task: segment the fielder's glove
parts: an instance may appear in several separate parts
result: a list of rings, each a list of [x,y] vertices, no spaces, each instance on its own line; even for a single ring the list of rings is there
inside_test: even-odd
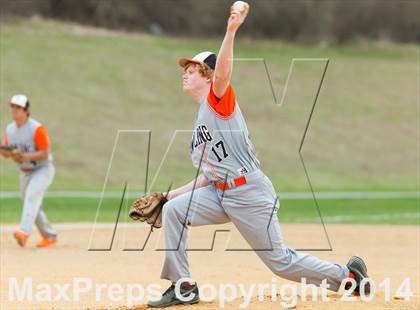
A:
[[[7,145],[0,145],[0,151],[3,156],[7,158],[12,156],[12,151],[16,148],[11,147]]]
[[[7,158],[11,157],[15,162],[20,164],[21,163],[24,161],[24,156],[22,152],[18,149],[17,148],[6,145],[0,145],[0,152],[3,156]]]
[[[20,164],[21,163],[24,161],[23,153],[19,150],[15,149],[11,151],[11,155],[10,155],[15,162]]]
[[[154,192],[150,194],[150,195],[136,199],[131,206],[129,214],[130,218],[134,220],[139,220],[142,222],[146,222],[155,228],[160,228],[162,225],[162,210],[163,206],[167,201],[166,197],[160,192]]]

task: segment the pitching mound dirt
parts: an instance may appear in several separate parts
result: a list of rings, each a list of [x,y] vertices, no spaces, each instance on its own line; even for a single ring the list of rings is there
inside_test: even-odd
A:
[[[46,249],[35,249],[38,233],[33,233],[25,249],[18,247],[12,237],[12,227],[3,227],[1,233],[1,309],[145,309],[149,291],[160,292],[166,289],[169,283],[159,279],[164,256],[162,230],[156,230],[148,237],[149,228],[139,225],[123,225],[117,229],[111,250],[106,250],[110,245],[114,230],[113,224],[98,225],[92,234],[92,225],[80,224],[58,225],[59,239],[57,246]],[[332,225],[326,226],[334,250],[310,252],[322,258],[339,263],[345,263],[351,255],[357,254],[365,258],[370,276],[378,288],[371,301],[363,301],[359,296],[353,301],[344,301],[342,290],[338,293],[328,292],[329,302],[322,302],[320,290],[316,295],[317,301],[313,301],[310,289],[304,301],[302,297],[301,286],[296,287],[296,303],[289,299],[294,283],[274,276],[248,247],[231,224],[194,228],[190,232],[189,254],[191,272],[200,287],[205,284],[203,294],[211,297],[211,285],[216,289],[216,299],[189,306],[176,306],[175,309],[220,309],[220,288],[230,284],[230,293],[236,290],[239,295],[241,287],[248,293],[252,285],[269,285],[260,295],[256,289],[249,294],[247,309],[363,309],[419,309],[420,250],[420,227],[414,226]],[[328,242],[320,225],[281,225],[284,237],[290,247],[324,249],[328,248]],[[396,291],[407,277],[413,295],[408,302]],[[224,302],[225,309],[237,309],[246,303],[244,297]],[[215,229],[232,231],[214,233]],[[389,294],[385,289],[389,280]],[[225,252],[225,248],[237,250]],[[216,235],[212,250],[213,237]],[[88,252],[88,248],[97,250]],[[281,286],[285,294],[281,295]]]

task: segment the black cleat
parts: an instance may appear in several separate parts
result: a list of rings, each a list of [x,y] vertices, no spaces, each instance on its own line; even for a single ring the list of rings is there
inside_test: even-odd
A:
[[[194,296],[190,301],[182,301],[177,298],[175,291],[175,285],[173,284],[165,291],[160,299],[156,301],[149,301],[148,306],[152,308],[163,308],[168,307],[173,305],[184,304],[194,304],[199,302],[199,292],[197,284],[190,285],[190,284],[183,283],[180,287],[180,292],[183,297],[188,298],[193,292]]]
[[[360,295],[360,285],[361,281],[365,278],[368,278],[367,272],[367,268],[362,258],[361,258],[357,256],[352,256],[348,262],[347,265],[348,268],[353,275],[357,285],[355,289],[354,290],[354,294],[359,295]],[[364,290],[365,295],[370,293],[370,285],[369,281],[365,281]],[[348,283],[344,286],[346,290],[350,289],[352,283]]]

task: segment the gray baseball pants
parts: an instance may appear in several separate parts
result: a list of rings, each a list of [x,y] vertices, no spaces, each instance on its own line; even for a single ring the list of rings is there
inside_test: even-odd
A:
[[[54,165],[50,164],[49,165],[41,167],[29,173],[21,173],[20,178],[20,187],[23,203],[23,207],[20,225],[20,229],[27,234],[30,235],[33,225],[35,224],[42,236],[47,237],[51,239],[55,239],[57,235],[56,231],[51,226],[45,213],[42,209],[42,204],[45,193],[47,189],[53,181],[55,170]]]
[[[167,202],[163,209],[163,225],[165,237],[165,260],[160,278],[175,282],[181,278],[190,278],[189,266],[187,256],[187,244],[188,226],[198,226],[214,224],[220,224],[232,221],[238,230],[267,267],[280,277],[293,281],[300,282],[302,278],[306,278],[307,283],[319,286],[323,280],[327,280],[331,290],[338,291],[343,279],[347,278],[349,271],[347,267],[322,260],[308,254],[296,251],[286,246],[283,241],[277,216],[279,205],[275,191],[271,182],[260,169],[246,176],[247,184],[224,191],[216,188],[213,184],[194,190],[191,202],[191,192],[185,193]]]

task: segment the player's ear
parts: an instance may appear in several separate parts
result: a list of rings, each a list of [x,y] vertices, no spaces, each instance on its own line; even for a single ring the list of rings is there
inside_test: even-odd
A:
[[[214,75],[214,71],[210,71],[210,75],[209,73],[206,80],[208,81],[206,82],[213,83],[214,79],[213,80]]]

